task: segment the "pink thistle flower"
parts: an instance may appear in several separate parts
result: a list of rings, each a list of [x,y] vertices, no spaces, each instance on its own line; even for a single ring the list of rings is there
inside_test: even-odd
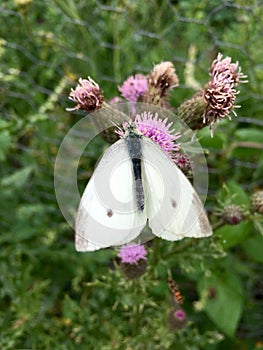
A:
[[[158,117],[158,113],[155,113],[155,117],[151,112],[144,112],[135,116],[135,123],[139,131],[145,136],[150,138],[159,145],[170,158],[174,159],[174,155],[173,152],[178,152],[180,149],[180,144],[175,142],[178,138],[182,137],[180,133],[174,133],[174,129],[170,129],[172,125],[172,122],[167,125],[167,118],[163,120]],[[125,133],[122,129],[118,129],[114,131],[121,137],[124,137]],[[124,130],[126,128],[128,123],[124,123],[123,126]]]
[[[223,59],[222,60],[223,55],[219,52],[217,58],[213,61],[210,70],[210,74],[211,78],[216,77],[216,79],[220,81],[225,80],[223,81],[228,80],[229,82],[234,84],[234,86],[236,86],[240,83],[246,83],[249,81],[243,79],[247,78],[248,77],[241,72],[241,67],[239,67],[239,62],[233,63],[231,63],[231,57],[227,57]]]
[[[180,321],[185,319],[186,318],[186,314],[184,310],[183,309],[179,309],[174,312],[174,316],[179,320],[180,320]]]
[[[222,55],[220,52],[217,57],[213,62],[211,66],[210,73],[211,78],[204,90],[204,98],[206,105],[205,111],[203,117],[203,124],[210,124],[211,136],[213,136],[213,126],[215,122],[217,122],[226,117],[231,121],[230,111],[236,116],[234,109],[240,107],[235,105],[236,94],[240,93],[234,89],[240,83],[245,83],[248,81],[243,79],[247,77],[242,73],[238,63],[231,63],[231,59],[229,56],[222,60]]]
[[[73,108],[68,108],[67,111],[72,111],[82,109],[88,111],[86,112],[91,112],[98,109],[102,107],[104,100],[101,90],[98,84],[93,80],[89,77],[87,78],[89,79],[84,79],[80,78],[79,83],[75,89],[72,88],[69,97],[69,99],[78,104]]]
[[[135,116],[135,123],[139,131],[145,136],[150,138],[160,146],[163,150],[170,158],[174,159],[174,155],[173,152],[178,152],[180,149],[180,144],[175,142],[178,138],[182,137],[180,133],[174,133],[174,129],[170,129],[172,125],[172,122],[167,125],[167,118],[163,120],[158,117],[158,113],[155,113],[155,117],[151,112],[144,112]],[[121,137],[124,137],[125,133],[122,129],[118,129],[114,131]],[[124,131],[128,123],[124,123],[123,125]]]
[[[169,157],[173,158],[173,152],[177,152],[180,148],[180,144],[174,142],[181,137],[180,133],[174,133],[174,129],[170,129],[172,125],[172,122],[167,124],[167,118],[163,120],[158,117],[158,113],[155,113],[155,116],[153,118],[153,114],[149,112],[144,112],[144,113],[136,115],[135,122],[137,126],[139,131],[145,136],[151,138],[155,142],[167,153]]]
[[[141,96],[142,97],[145,93],[147,88],[147,79],[144,75],[140,74],[135,74],[137,75],[131,76],[123,83],[123,85],[118,87],[119,90],[122,94],[122,96],[131,102],[137,102]]]
[[[179,308],[180,309],[175,309],[169,313],[168,320],[169,325],[171,330],[178,330],[184,328],[186,325],[188,320],[186,312],[183,309]]]
[[[121,260],[121,263],[134,264],[136,264],[137,265],[140,260],[147,260],[146,255],[147,255],[147,251],[145,249],[143,245],[137,244],[132,245],[122,246],[120,249],[118,256]]]
[[[232,64],[230,56],[222,59],[222,54],[218,53],[217,57],[213,62],[210,69],[210,79],[206,86],[193,95],[192,97],[181,104],[178,109],[178,116],[193,129],[198,130],[208,125],[210,126],[211,133],[211,137],[213,137],[213,130],[215,122],[218,122],[222,119],[227,118],[231,120],[230,112],[231,112],[236,116],[234,109],[240,107],[235,105],[236,95],[240,92],[235,89],[239,83],[247,83],[245,79],[247,76],[242,73],[238,62]]]

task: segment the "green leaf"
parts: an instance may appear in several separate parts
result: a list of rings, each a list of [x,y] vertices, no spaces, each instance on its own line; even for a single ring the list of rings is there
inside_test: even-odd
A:
[[[225,225],[217,230],[216,231],[217,235],[221,236],[220,237],[220,241],[224,249],[228,249],[242,242],[249,236],[250,232],[252,232],[253,228],[253,224],[250,222],[243,222],[238,225],[233,226],[229,225]]]
[[[16,188],[22,188],[25,184],[28,179],[29,176],[33,170],[34,169],[30,166],[29,166],[17,171],[11,175],[8,176],[3,178],[1,182],[2,186],[8,187],[13,186]]]
[[[247,128],[243,128],[245,129],[240,129],[236,130],[235,134],[235,138],[240,141],[251,142],[255,142],[262,143],[263,141],[262,135],[262,131],[261,129]]]
[[[229,180],[219,192],[219,199],[223,202],[228,202],[228,204],[232,204],[250,206],[250,199],[244,190],[238,183],[233,180]]]
[[[263,237],[259,234],[254,237],[248,240],[242,244],[243,249],[248,256],[253,260],[258,262],[263,263]]]
[[[201,279],[198,286],[200,294],[208,296],[204,300],[204,310],[212,321],[216,324],[218,328],[228,336],[233,337],[235,333],[243,308],[243,302],[242,287],[239,279],[236,275],[229,272],[226,272],[219,276],[214,275]],[[209,291],[212,287],[215,291],[215,294],[213,298],[209,298]]]
[[[211,136],[211,132],[209,128],[202,128],[198,133],[198,139],[202,147],[212,149],[217,149],[221,150],[222,149],[226,139],[226,135],[223,133],[215,133],[215,134],[212,139]]]
[[[8,127],[10,124],[10,123],[5,120],[1,119],[0,120],[0,129],[4,129]]]
[[[11,143],[11,137],[8,131],[6,130],[5,130],[0,133],[0,160],[5,160],[5,155],[8,148],[10,147]]]

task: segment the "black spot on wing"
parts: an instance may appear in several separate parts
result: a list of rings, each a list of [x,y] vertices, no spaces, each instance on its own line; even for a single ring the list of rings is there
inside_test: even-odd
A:
[[[110,209],[107,210],[107,215],[109,218],[113,216],[113,211]]]
[[[175,207],[176,209],[177,205],[176,201],[172,198],[171,200],[171,204],[174,209]]]

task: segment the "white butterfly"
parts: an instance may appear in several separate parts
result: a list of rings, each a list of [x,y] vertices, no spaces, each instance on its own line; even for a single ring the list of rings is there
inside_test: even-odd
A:
[[[126,129],[125,137],[116,142],[106,151],[94,172],[82,196],[78,210],[75,226],[76,235],[75,244],[77,251],[92,251],[112,246],[117,246],[129,243],[139,237],[147,222],[155,236],[172,241],[180,240],[185,237],[193,237],[198,238],[210,236],[212,232],[207,216],[200,199],[189,181],[177,166],[155,142],[141,134],[136,128],[134,123],[130,123]]]

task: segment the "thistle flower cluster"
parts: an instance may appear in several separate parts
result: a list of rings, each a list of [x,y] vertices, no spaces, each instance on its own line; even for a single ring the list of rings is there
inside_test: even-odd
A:
[[[222,54],[218,53],[217,57],[212,63],[210,69],[210,79],[206,85],[189,99],[183,102],[178,108],[178,117],[189,125],[192,129],[197,130],[209,125],[213,137],[214,124],[225,118],[231,120],[230,112],[236,116],[235,108],[240,107],[235,105],[236,95],[240,92],[235,89],[239,83],[247,83],[246,76],[242,73],[238,62],[232,63],[230,57],[223,58]],[[173,62],[165,61],[154,66],[152,71],[146,76],[142,74],[136,74],[127,78],[118,88],[124,99],[130,102],[142,102],[155,105],[169,109],[173,109],[169,102],[169,94],[172,89],[178,86],[179,82]],[[79,78],[79,83],[75,89],[71,89],[69,99],[76,103],[76,106],[66,110],[71,111],[82,109],[89,113],[103,107],[109,107],[109,105],[116,102],[120,102],[120,97],[116,97],[110,100],[108,105],[104,101],[104,97],[99,86],[95,81],[88,77],[88,79]]]

